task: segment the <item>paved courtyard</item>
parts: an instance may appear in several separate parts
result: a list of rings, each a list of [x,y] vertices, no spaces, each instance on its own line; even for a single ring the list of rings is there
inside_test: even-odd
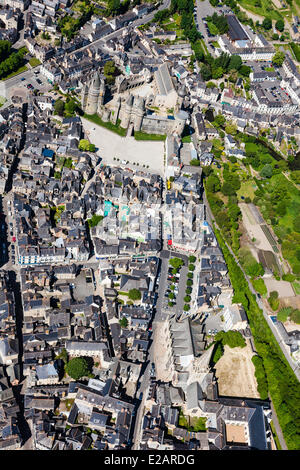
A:
[[[106,164],[128,167],[136,170],[138,169],[145,170],[145,166],[149,165],[148,171],[154,172],[163,175],[164,157],[164,141],[138,141],[133,138],[135,137],[121,137],[114,133],[83,118],[82,119],[83,126],[91,143],[95,144],[98,149],[98,154]],[[129,164],[122,164],[121,161],[129,161]],[[139,166],[133,165],[133,163],[139,163]],[[119,162],[112,159],[119,158]]]

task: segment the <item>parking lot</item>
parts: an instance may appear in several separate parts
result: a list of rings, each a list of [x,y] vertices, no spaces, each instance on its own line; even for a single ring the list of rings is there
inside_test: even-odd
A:
[[[28,70],[7,80],[0,82],[0,95],[8,99],[17,94],[24,94],[25,97],[28,91],[36,89],[37,91],[46,92],[54,86],[48,82],[46,77],[42,75],[39,71],[40,67],[36,67],[36,68]],[[31,85],[31,87],[28,86]]]

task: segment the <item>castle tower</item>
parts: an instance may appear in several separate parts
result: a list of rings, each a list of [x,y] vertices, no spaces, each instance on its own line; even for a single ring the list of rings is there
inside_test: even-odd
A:
[[[105,81],[106,80],[102,79],[100,85],[99,99],[98,104],[102,106],[104,104],[105,96],[105,89],[106,91],[105,85]]]
[[[182,110],[180,110],[175,116],[173,132],[175,132],[180,136],[182,135],[183,131],[188,119],[189,119],[189,115],[186,111]]]
[[[184,99],[186,95],[186,89],[185,85],[183,85],[179,88],[178,93],[177,108],[179,112],[181,110]]]
[[[132,111],[134,115],[134,131],[140,131],[142,126],[142,123],[145,112],[145,102],[143,98],[141,97],[136,96],[134,100],[133,109]]]
[[[81,105],[84,112],[86,110],[88,94],[88,87],[86,83],[82,88],[81,93]]]
[[[129,95],[126,101],[121,123],[121,127],[125,129],[127,129],[130,122],[132,110],[133,102],[133,95],[129,94]]]
[[[98,105],[98,101],[100,93],[100,77],[98,72],[96,72],[90,84],[90,88],[89,88],[87,100],[86,113],[92,115],[97,113]]]

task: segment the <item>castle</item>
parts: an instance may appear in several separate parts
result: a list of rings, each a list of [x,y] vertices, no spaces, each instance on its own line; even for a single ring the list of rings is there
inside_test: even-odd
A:
[[[181,136],[187,121],[189,117],[188,113],[180,109],[182,103],[184,91],[180,90],[177,99],[177,111],[174,116],[163,116],[148,112],[146,107],[152,99],[150,97],[146,99],[136,95],[129,94],[126,99],[122,100],[120,94],[114,104],[109,109],[105,104],[105,81],[102,79],[97,71],[90,81],[83,86],[81,94],[81,102],[82,108],[85,113],[90,115],[97,114],[105,122],[111,122],[114,124],[118,124],[123,128],[128,130],[129,136],[134,131],[140,131],[150,134],[160,134],[167,135],[176,134]]]

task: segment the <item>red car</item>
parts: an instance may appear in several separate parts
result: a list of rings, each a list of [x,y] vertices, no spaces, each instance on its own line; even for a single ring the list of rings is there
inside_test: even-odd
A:
[[[16,237],[13,236],[12,239],[13,243],[14,242],[16,241]]]

